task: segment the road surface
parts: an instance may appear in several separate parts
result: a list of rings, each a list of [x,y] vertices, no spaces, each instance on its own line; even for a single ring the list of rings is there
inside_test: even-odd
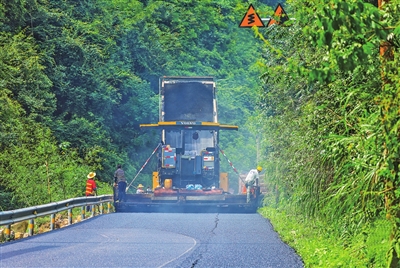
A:
[[[113,213],[95,217],[61,229],[16,241],[0,244],[0,267],[183,267],[187,268],[218,267],[304,267],[301,259],[293,250],[281,241],[269,222],[258,214],[225,214],[211,213],[207,214],[147,213]]]

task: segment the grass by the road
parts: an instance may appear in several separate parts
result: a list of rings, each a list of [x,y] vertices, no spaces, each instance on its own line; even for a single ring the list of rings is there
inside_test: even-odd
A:
[[[268,207],[264,207],[258,210],[262,216],[269,219],[275,230],[281,236],[282,240],[294,249],[303,260],[306,267],[387,267],[386,260],[386,255],[389,249],[390,223],[383,219],[367,226],[334,226],[328,223],[324,223],[316,220],[306,219],[297,215],[289,215],[276,209]]]

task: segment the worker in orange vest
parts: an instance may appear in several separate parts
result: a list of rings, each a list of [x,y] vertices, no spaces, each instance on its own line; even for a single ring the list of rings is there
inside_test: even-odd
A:
[[[95,196],[97,193],[97,188],[96,183],[94,179],[95,179],[96,173],[94,172],[90,172],[87,176],[86,189],[86,193],[85,191],[86,196]]]
[[[94,179],[95,179],[96,174],[95,172],[91,172],[87,175],[86,188],[85,195],[88,196],[93,196],[97,195],[97,188],[96,183]],[[91,206],[87,206],[86,209],[86,211],[91,211]]]

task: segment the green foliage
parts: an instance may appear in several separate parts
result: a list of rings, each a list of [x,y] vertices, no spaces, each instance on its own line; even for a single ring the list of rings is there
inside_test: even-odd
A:
[[[378,219],[354,233],[351,229],[354,226],[330,226],[325,222],[318,219],[312,219],[294,213],[286,212],[280,210],[264,207],[259,212],[265,217],[269,219],[283,240],[296,250],[302,257],[305,267],[386,267],[385,262],[385,257],[390,245],[389,240],[390,224],[387,220]],[[347,234],[352,233],[352,235]]]
[[[0,85],[2,89],[6,89],[11,91],[14,97],[22,106],[29,116],[36,117],[40,120],[42,116],[51,114],[55,108],[55,103],[54,94],[48,91],[49,87],[51,86],[51,82],[44,73],[44,67],[40,61],[41,55],[37,50],[33,38],[27,37],[23,32],[13,35],[4,32],[0,34],[0,43],[3,45],[0,53],[0,75],[1,79]]]
[[[1,99],[2,105],[0,109],[0,115],[9,114],[4,120],[1,131],[2,137],[0,145],[2,152],[0,155],[0,172],[1,176],[0,181],[0,186],[13,193],[14,204],[32,205],[36,205],[82,195],[79,186],[85,183],[88,166],[80,164],[74,150],[68,150],[67,146],[58,147],[55,142],[49,129],[31,120],[18,117],[18,113],[22,113],[22,108],[10,100],[5,93]],[[96,154],[94,149],[90,154]],[[15,112],[10,115],[10,111]]]
[[[296,21],[281,27],[272,27],[258,32],[266,47],[263,64],[266,71],[262,77],[265,84],[260,103],[260,119],[264,128],[262,144],[267,157],[266,174],[269,191],[266,201],[269,206],[281,209],[322,221],[323,226],[333,226],[329,233],[347,243],[350,237],[359,237],[363,231],[372,240],[379,238],[390,242],[390,250],[386,260],[389,266],[395,267],[399,264],[398,251],[398,187],[399,149],[398,128],[398,72],[397,37],[394,30],[398,24],[398,1],[392,1],[381,10],[363,1],[318,1],[312,4],[301,1],[288,1]],[[368,227],[382,220],[382,214],[392,222],[392,234],[374,231]],[[386,38],[393,49],[388,51],[382,62],[379,56],[379,45]],[[379,251],[370,259],[378,262],[367,264],[376,267],[384,266],[383,252]],[[374,252],[372,243],[367,243],[364,250]],[[345,228],[346,233],[334,233]],[[337,255],[338,261],[343,260]]]
[[[240,132],[222,134],[221,141],[222,147],[241,172],[246,172],[258,162],[256,136],[258,129],[249,124],[248,118],[254,115],[259,83],[254,79],[259,73],[254,64],[261,50],[260,41],[253,39],[251,29],[238,28],[238,22],[249,6],[239,1],[172,1],[102,0],[76,1],[0,0],[0,26],[0,83],[1,101],[6,104],[0,108],[1,125],[0,134],[1,158],[0,184],[12,197],[16,206],[23,206],[81,195],[87,172],[96,171],[100,182],[111,183],[116,164],[122,164],[128,177],[128,181],[132,180],[157,145],[160,133],[140,131],[139,124],[158,122],[158,78],[163,75],[215,76],[219,93],[219,119],[221,123],[240,125]],[[151,161],[137,178],[137,183],[149,184],[155,164]],[[223,170],[232,170],[226,160]]]
[[[0,189],[0,205],[1,203],[0,210],[3,211],[12,210],[13,208],[18,207],[18,204],[15,204],[12,199],[12,195],[10,192],[6,192],[8,191],[2,189],[1,191]]]
[[[321,60],[318,65],[313,66],[312,70],[307,71],[305,67],[299,67],[300,72],[306,71],[308,74],[311,81],[333,81],[336,79],[335,72],[338,70],[345,72],[351,72],[359,66],[365,66],[368,70],[368,66],[379,48],[380,41],[386,39],[388,34],[386,22],[381,20],[380,13],[376,7],[362,0],[343,1],[333,1],[325,2],[327,1],[318,1],[311,5],[304,3],[297,5],[298,9],[304,9],[298,13],[300,21],[306,21],[310,13],[316,15],[315,24],[303,23],[303,29],[305,36],[309,36],[312,42],[319,47],[330,50]]]

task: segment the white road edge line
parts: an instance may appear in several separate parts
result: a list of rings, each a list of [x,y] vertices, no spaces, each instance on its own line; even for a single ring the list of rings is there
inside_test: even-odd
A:
[[[173,259],[165,263],[160,266],[156,267],[159,268],[164,267],[166,265],[176,260],[190,251],[194,248],[197,244],[196,240],[193,238],[192,238],[194,242],[193,246],[184,252],[180,255]]]

